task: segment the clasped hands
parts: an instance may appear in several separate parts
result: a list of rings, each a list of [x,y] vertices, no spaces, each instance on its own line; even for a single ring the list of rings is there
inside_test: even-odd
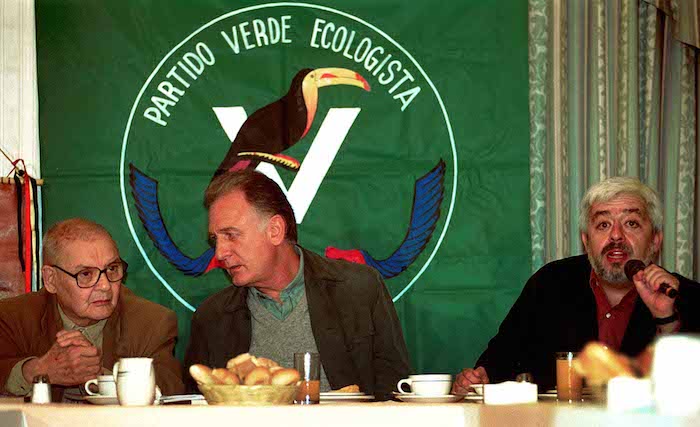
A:
[[[91,379],[95,378],[100,374],[102,367],[102,355],[99,349],[90,343],[80,331],[74,330],[62,330],[57,333],[56,341],[44,355],[26,362],[22,368],[22,372],[27,382],[31,382],[35,375],[46,374],[52,384],[71,386],[82,384]]]

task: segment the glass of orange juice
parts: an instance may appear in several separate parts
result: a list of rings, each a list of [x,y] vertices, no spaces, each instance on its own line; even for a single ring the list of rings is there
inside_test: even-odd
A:
[[[294,367],[300,374],[301,378],[295,401],[296,404],[306,405],[311,404],[318,404],[320,400],[320,357],[318,353],[304,352],[306,353],[294,353]]]
[[[582,401],[582,377],[577,373],[573,367],[573,361],[577,357],[577,353],[573,352],[556,352],[556,369],[557,391],[557,400],[561,402],[567,402],[572,403]]]

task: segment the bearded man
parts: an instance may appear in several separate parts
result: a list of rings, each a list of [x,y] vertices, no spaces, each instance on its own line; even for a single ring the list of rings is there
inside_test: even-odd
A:
[[[579,216],[580,235],[586,254],[552,262],[544,266],[529,279],[520,295],[473,369],[464,369],[458,375],[453,387],[453,393],[466,393],[472,384],[512,380],[520,373],[531,373],[541,389],[549,389],[556,383],[554,354],[560,351],[580,351],[588,341],[598,341],[615,350],[635,357],[659,335],[680,332],[700,332],[700,284],[664,269],[657,264],[663,240],[661,207],[657,193],[634,177],[615,177],[596,184],[589,189],[582,199]],[[642,260],[644,267],[629,280],[624,271],[625,262],[633,259]]]

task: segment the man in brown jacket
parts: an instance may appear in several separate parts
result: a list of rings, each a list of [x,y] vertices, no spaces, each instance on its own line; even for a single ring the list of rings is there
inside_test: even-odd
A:
[[[175,313],[159,305],[138,297],[121,285],[128,265],[120,257],[116,244],[107,230],[94,222],[76,218],[57,223],[44,236],[42,276],[44,288],[39,291],[0,301],[0,394],[26,395],[30,391],[32,379],[38,375],[47,375],[54,388],[54,399],[59,398],[65,389],[78,386],[112,368],[114,363],[121,357],[149,357],[154,359],[156,382],[164,394],[176,394],[184,391],[180,365],[173,355],[177,332],[177,319]]]

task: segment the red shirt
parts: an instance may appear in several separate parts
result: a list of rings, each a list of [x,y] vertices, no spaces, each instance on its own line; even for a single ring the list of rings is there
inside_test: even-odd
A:
[[[619,351],[628,324],[638,296],[635,286],[629,291],[616,306],[612,307],[603,289],[598,283],[597,277],[594,271],[591,270],[590,285],[595,298],[597,309],[598,335],[598,340],[613,350]]]

